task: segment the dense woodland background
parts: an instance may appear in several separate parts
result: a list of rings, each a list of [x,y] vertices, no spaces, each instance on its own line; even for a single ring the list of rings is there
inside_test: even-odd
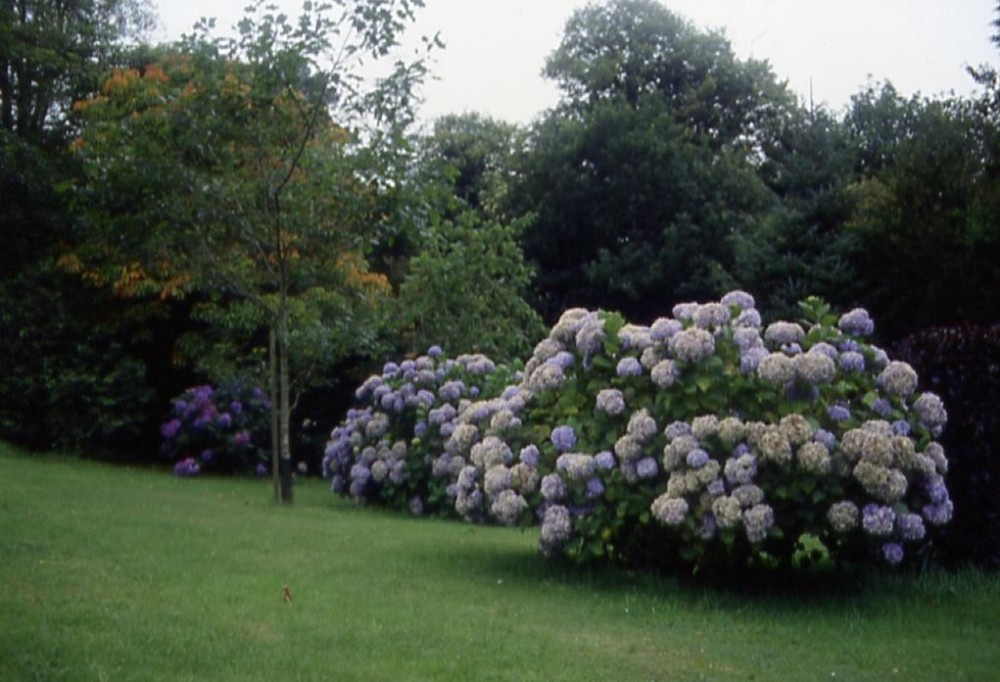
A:
[[[734,287],[751,291],[767,318],[795,318],[797,301],[816,294],[842,310],[863,305],[875,318],[877,340],[914,360],[927,386],[945,396],[978,377],[978,394],[951,397],[952,431],[972,449],[996,441],[996,420],[963,428],[963,415],[995,406],[1000,288],[1000,76],[989,66],[969,70],[981,93],[974,98],[901,96],[888,81],[861,88],[844,111],[830,111],[796,99],[766,62],[738,59],[723,36],[700,31],[653,0],[614,0],[575,12],[543,68],[562,90],[562,102],[526,127],[471,114],[444,117],[419,130],[413,116],[427,55],[394,64],[392,48],[421,2],[375,0],[335,3],[330,13],[309,5],[302,21],[275,15],[262,5],[248,15],[235,38],[219,39],[203,26],[175,45],[144,44],[153,16],[143,0],[6,0],[0,7],[0,326],[0,438],[36,449],[58,448],[126,460],[159,458],[159,426],[172,398],[189,384],[240,381],[270,389],[274,403],[287,408],[285,453],[314,467],[330,429],[350,403],[354,386],[381,362],[439,344],[451,355],[477,350],[504,362],[524,358],[563,308],[613,309],[646,324],[684,300],[712,300]],[[361,61],[389,63],[381,81],[360,80]]]

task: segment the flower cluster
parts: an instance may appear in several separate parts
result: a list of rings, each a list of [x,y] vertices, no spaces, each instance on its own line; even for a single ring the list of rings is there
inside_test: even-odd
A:
[[[466,356],[453,360],[430,355],[387,368],[358,389],[362,403],[333,434],[324,462],[334,488],[359,500],[379,499],[405,509],[415,497],[427,508],[477,521],[540,525],[540,549],[545,555],[568,554],[576,558],[647,559],[653,546],[658,561],[700,565],[718,561],[795,563],[807,535],[832,559],[854,559],[860,546],[876,559],[896,565],[928,539],[930,527],[947,523],[953,511],[944,480],[948,461],[936,440],[948,419],[939,397],[917,391],[917,373],[867,341],[875,326],[865,310],[856,309],[838,318],[819,300],[804,301],[802,322],[776,322],[764,327],[751,295],[733,291],[718,302],[683,304],[648,326],[629,324],[619,314],[573,309],[565,312],[518,373]]]
[[[355,393],[361,406],[348,411],[346,420],[333,430],[324,454],[323,470],[335,492],[347,495],[359,503],[378,503],[422,514],[455,514],[473,520],[483,520],[491,509],[496,518],[515,523],[521,510],[519,502],[498,494],[507,487],[496,471],[487,486],[486,471],[500,464],[510,463],[514,456],[505,442],[497,434],[489,438],[480,437],[480,422],[485,421],[500,435],[520,428],[518,401],[502,398],[499,386],[514,380],[514,374],[479,353],[446,358],[438,347],[432,347],[423,356],[398,363],[385,363],[381,373],[369,377]],[[483,496],[488,486],[497,494]]]
[[[268,422],[271,406],[261,388],[247,388],[240,381],[220,387],[204,385],[188,388],[174,400],[169,418],[161,426],[162,452],[175,463],[174,474],[188,478],[204,472],[266,474],[268,458],[264,444],[268,442]]]

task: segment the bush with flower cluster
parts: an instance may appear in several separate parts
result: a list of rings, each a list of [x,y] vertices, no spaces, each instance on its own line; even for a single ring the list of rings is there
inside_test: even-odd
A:
[[[540,551],[585,560],[598,557],[636,564],[704,566],[792,565],[820,553],[841,561],[875,557],[896,565],[925,545],[930,527],[948,522],[953,508],[943,479],[949,465],[936,439],[947,421],[942,402],[932,393],[917,393],[917,373],[867,341],[875,326],[865,310],[856,309],[838,318],[819,300],[803,302],[804,322],[776,322],[765,327],[750,295],[736,291],[713,303],[680,305],[650,326],[629,325],[619,314],[579,309],[566,311],[517,376],[505,371],[492,389],[467,398],[444,391],[447,372],[431,381],[442,361],[423,358],[411,363],[409,374],[397,367],[366,382],[357,395],[369,404],[335,430],[324,462],[335,488],[359,500],[375,498],[416,509],[429,503],[474,521],[493,520],[508,525],[540,523]],[[406,494],[385,495],[386,481]],[[423,362],[426,382],[415,379]]]
[[[454,495],[449,496],[449,489],[458,478],[466,463],[465,457],[453,455],[457,443],[473,438],[460,414],[465,414],[474,401],[496,394],[517,375],[481,354],[467,354],[454,359],[444,357],[439,347],[431,347],[425,355],[398,363],[388,362],[380,375],[372,375],[355,393],[365,406],[349,410],[345,422],[333,430],[323,461],[324,474],[332,479],[332,489],[359,501],[409,509],[418,514],[457,515]]]
[[[266,474],[269,457],[265,445],[268,441],[268,423],[271,406],[261,388],[245,388],[240,382],[229,385],[216,388],[206,385],[190,387],[174,400],[170,416],[160,427],[163,453],[174,462],[174,473],[179,476],[194,476],[204,472]]]

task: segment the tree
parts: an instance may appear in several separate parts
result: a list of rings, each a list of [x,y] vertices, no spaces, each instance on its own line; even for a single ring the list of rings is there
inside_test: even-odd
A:
[[[387,287],[384,279],[366,272],[365,250],[388,227],[382,208],[399,172],[404,130],[412,120],[413,90],[424,74],[423,61],[399,62],[375,83],[365,83],[358,70],[366,58],[377,62],[389,54],[420,0],[343,0],[323,6],[307,2],[296,25],[261,1],[242,18],[237,38],[212,40],[203,26],[179,46],[178,54],[138,70],[118,70],[106,80],[101,95],[79,105],[85,128],[77,145],[89,176],[77,194],[90,211],[80,231],[79,270],[129,295],[171,297],[197,294],[205,298],[210,315],[233,329],[267,329],[267,371],[275,414],[272,430],[276,498],[291,503],[290,415],[295,402],[297,357],[303,382],[314,368],[294,342],[308,338],[311,344],[345,334],[342,320],[330,319],[330,311],[364,315]]]
[[[0,7],[0,34],[5,38],[0,44],[0,126],[25,138],[39,138],[46,134],[58,135],[68,123],[67,116],[70,103],[94,90],[103,68],[124,39],[142,34],[152,26],[152,10],[145,0],[6,0]]]
[[[150,25],[151,9],[143,0],[11,0],[0,4],[0,237],[5,245],[0,256],[0,299],[5,303],[0,323],[7,350],[0,358],[0,437],[39,449],[84,450],[93,454],[135,449],[153,400],[145,359],[155,345],[134,318],[122,316],[120,306],[108,295],[80,284],[54,265],[60,246],[70,238],[71,209],[57,189],[74,181],[81,169],[67,149],[74,127],[70,103],[98,89],[99,74],[110,67],[128,43]]]
[[[554,319],[562,308],[579,305],[617,309],[634,319],[652,320],[683,298],[711,298],[734,285],[732,236],[746,230],[773,200],[755,173],[762,153],[760,130],[793,101],[763,62],[737,60],[721,34],[697,32],[690,24],[650,0],[616,0],[603,5],[591,5],[570,17],[561,45],[547,61],[546,72],[563,90],[563,102],[532,131],[530,160],[516,198],[521,211],[537,213],[524,238],[526,255],[539,269],[540,306],[546,319]]]
[[[524,296],[532,278],[532,270],[525,262],[518,241],[519,227],[485,219],[472,211],[465,211],[455,221],[447,220],[435,225],[423,241],[421,250],[410,262],[408,275],[401,285],[399,298],[400,320],[411,352],[422,352],[432,345],[439,345],[451,354],[481,352],[497,360],[510,361],[525,358],[545,333],[540,316],[525,301]]]
[[[998,126],[968,101],[954,98],[939,100],[900,97],[889,83],[877,88],[871,87],[854,97],[847,121],[856,151],[857,182],[850,188],[858,205],[848,227],[860,242],[856,267],[874,313],[880,318],[883,331],[891,337],[936,325],[967,321],[987,323],[1000,319],[996,298],[982,294],[1000,288],[1000,227],[995,216],[997,190],[996,157],[991,158],[988,131]]]
[[[858,285],[860,279],[855,268],[856,238],[845,227],[852,215],[853,205],[848,187],[855,179],[852,148],[844,125],[825,110],[792,109],[779,125],[772,126],[763,144],[764,160],[758,167],[758,174],[775,198],[773,205],[749,230],[735,236],[735,275],[743,288],[753,292],[760,308],[778,319],[793,319],[799,315],[798,303],[810,296],[817,296],[841,309],[847,309],[863,303],[863,292]]]
[[[508,191],[517,167],[516,157],[523,151],[524,130],[477,114],[451,115],[435,121],[432,133],[419,140],[415,182],[420,188],[420,220],[410,231],[407,253],[399,254],[398,269],[400,281],[397,316],[405,343],[404,352],[424,352],[431,344],[443,347],[449,353],[482,352],[498,360],[509,361],[525,357],[544,332],[541,320],[525,300],[534,272],[525,262],[519,241],[525,220],[512,218],[505,211]]]

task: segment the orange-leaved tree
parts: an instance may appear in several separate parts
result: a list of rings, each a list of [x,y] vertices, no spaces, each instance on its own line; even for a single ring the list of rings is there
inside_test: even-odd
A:
[[[413,117],[413,91],[425,73],[422,57],[396,64],[378,79],[364,79],[361,64],[388,56],[421,0],[343,0],[319,5],[306,2],[297,24],[262,2],[247,11],[235,38],[213,39],[207,23],[151,63],[112,72],[97,95],[75,106],[82,130],[73,146],[85,166],[86,181],[76,188],[80,220],[77,241],[63,263],[126,297],[197,297],[196,313],[224,333],[212,341],[188,339],[187,349],[247,348],[231,341],[243,335],[261,345],[273,406],[272,434],[275,498],[291,502],[290,416],[299,390],[315,368],[332,364],[369,343],[380,312],[379,298],[389,290],[385,279],[368,271],[365,255],[393,218],[385,209],[405,157],[404,132]]]

